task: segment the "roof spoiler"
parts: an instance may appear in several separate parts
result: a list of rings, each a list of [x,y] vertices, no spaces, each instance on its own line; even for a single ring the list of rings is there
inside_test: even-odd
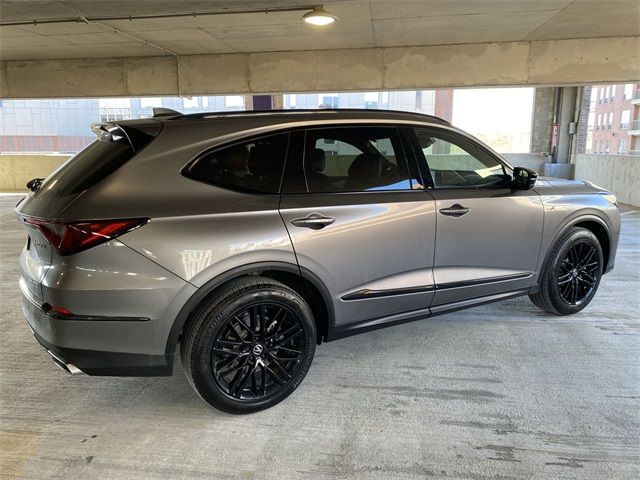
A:
[[[159,117],[165,117],[182,116],[182,113],[179,112],[172,109],[159,107],[154,107],[153,110],[153,116],[154,118]]]
[[[134,121],[129,121],[114,123],[109,122],[103,123],[95,123],[91,124],[91,129],[97,135],[98,140],[115,143],[128,144],[133,148],[134,152],[139,151],[158,135],[162,127],[161,122],[153,121],[153,124],[148,124],[149,120],[143,121]]]

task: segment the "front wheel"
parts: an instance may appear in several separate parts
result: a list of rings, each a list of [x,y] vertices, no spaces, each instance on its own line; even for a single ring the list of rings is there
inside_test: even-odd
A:
[[[181,348],[182,363],[188,378],[203,399],[216,408],[231,413],[249,413],[268,408],[282,401],[296,389],[306,375],[314,356],[316,340],[315,324],[311,310],[300,295],[282,283],[267,278],[251,276],[238,279],[229,283],[216,296],[203,303],[194,313],[182,339]]]
[[[529,296],[532,302],[541,309],[559,315],[567,315],[579,312],[591,302],[598,288],[603,273],[603,256],[602,249],[598,240],[592,232],[583,228],[573,227],[563,234],[554,246],[552,251],[542,271],[540,279],[540,291]]]

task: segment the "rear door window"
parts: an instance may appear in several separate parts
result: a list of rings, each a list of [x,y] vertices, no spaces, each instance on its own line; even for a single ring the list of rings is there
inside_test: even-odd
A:
[[[185,174],[191,178],[227,188],[235,190],[272,194],[278,193],[282,176],[282,172],[287,151],[289,133],[281,133],[237,143],[205,153],[189,166]]]
[[[399,135],[395,127],[360,126],[311,129],[306,131],[304,153],[304,173],[308,193],[360,192],[386,190],[411,190],[413,184],[407,169],[407,165]]]

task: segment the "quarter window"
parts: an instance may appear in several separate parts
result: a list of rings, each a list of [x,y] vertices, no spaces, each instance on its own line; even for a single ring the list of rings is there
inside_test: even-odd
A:
[[[188,168],[187,176],[210,183],[232,189],[271,194],[278,193],[287,148],[289,133],[282,133],[239,143],[207,153],[199,158]]]
[[[428,129],[416,128],[415,131],[420,150],[427,163],[435,188],[485,187],[506,185],[508,176],[503,165],[483,149],[467,141],[459,139],[450,134],[437,132]]]
[[[307,191],[314,193],[339,192],[358,192],[388,190],[411,190],[412,186],[419,188],[417,182],[410,180],[397,129],[393,127],[338,127],[307,130],[305,137],[304,162],[304,172]]]

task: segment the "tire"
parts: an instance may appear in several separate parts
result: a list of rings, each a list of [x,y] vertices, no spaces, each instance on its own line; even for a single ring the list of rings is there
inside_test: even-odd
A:
[[[182,336],[180,352],[185,374],[194,388],[207,403],[225,412],[239,414],[256,412],[276,405],[290,395],[302,382],[313,360],[316,342],[315,323],[311,309],[300,295],[286,285],[271,279],[257,276],[247,276],[231,281],[206,300],[194,311]]]
[[[558,315],[568,315],[576,313],[585,308],[592,300],[598,288],[603,273],[603,254],[601,246],[596,236],[590,231],[584,228],[572,227],[561,236],[553,247],[541,273],[539,291],[528,296],[534,304],[545,311]]]

